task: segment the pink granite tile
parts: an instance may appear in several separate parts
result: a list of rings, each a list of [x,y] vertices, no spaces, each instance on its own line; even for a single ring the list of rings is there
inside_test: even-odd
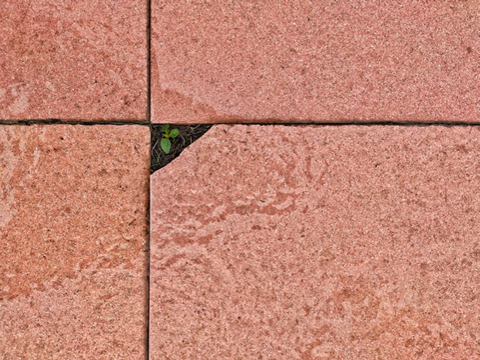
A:
[[[0,359],[144,359],[146,348],[146,258],[149,139],[148,128],[136,126],[0,126],[0,304]]]
[[[480,121],[480,2],[475,0],[457,1],[450,0],[440,1],[323,1],[279,0],[253,1],[153,0],[152,5],[152,93],[153,121],[162,123],[269,122],[418,121]]]
[[[174,161],[152,176],[151,247],[151,359],[305,359],[480,359],[480,248],[478,215],[480,211],[480,129],[475,127],[309,127],[222,125],[213,128]]]
[[[146,120],[147,96],[147,2],[143,0],[84,0],[80,1],[64,0],[1,0],[0,8],[0,119],[46,119],[53,118],[69,120]]]

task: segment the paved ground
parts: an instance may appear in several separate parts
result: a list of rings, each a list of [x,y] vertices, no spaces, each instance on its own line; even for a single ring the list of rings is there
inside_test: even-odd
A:
[[[85,0],[78,2],[67,0],[5,0],[0,3],[0,46],[2,50],[0,57],[0,119],[56,119],[89,121],[98,120],[147,120],[147,4],[142,0]]]
[[[479,52],[480,48],[480,5],[477,0],[455,1],[446,0],[425,2],[421,0],[403,1],[318,1],[296,0],[236,1],[170,1],[153,1],[152,67],[153,121],[162,122],[166,119],[180,123],[281,122],[448,121],[478,121],[480,110]]]
[[[0,126],[1,167],[0,172],[0,251],[2,258],[0,265],[0,359],[87,359],[106,358],[144,359],[146,334],[147,256],[147,217],[149,158],[149,130],[144,127],[44,125],[30,126],[12,126]]]
[[[480,139],[478,128],[349,126],[339,127],[304,127],[224,125],[215,127],[166,167],[152,176],[150,340],[153,359],[480,359],[479,286],[480,282],[479,201],[480,179],[479,175]]]
[[[61,359],[242,359],[480,359],[480,249],[479,234],[480,188],[480,4],[477,0],[424,2],[300,1],[94,0],[5,0],[0,3],[0,313],[0,360]],[[153,125],[162,124],[216,124],[172,162],[150,176],[150,137]]]

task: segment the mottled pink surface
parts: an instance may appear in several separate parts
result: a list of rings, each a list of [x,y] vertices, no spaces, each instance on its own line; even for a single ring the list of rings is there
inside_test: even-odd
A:
[[[149,132],[147,127],[133,126],[79,126],[44,125],[40,126],[0,126],[0,279],[0,360],[59,359],[144,359],[146,350],[147,259],[146,254],[149,163]]]
[[[393,126],[305,127],[224,125],[214,127],[173,162],[153,175],[151,181],[151,298],[150,341],[151,359],[286,359],[480,359],[480,248],[478,215],[480,211],[480,130],[475,127],[397,127]]]
[[[95,120],[147,120],[147,0],[83,0],[79,1],[65,0],[1,0],[0,5],[0,120],[34,119]]]
[[[479,122],[480,117],[480,4],[479,0],[409,1],[330,1],[276,0],[256,1],[152,0],[152,120],[162,123],[265,122],[423,121]]]

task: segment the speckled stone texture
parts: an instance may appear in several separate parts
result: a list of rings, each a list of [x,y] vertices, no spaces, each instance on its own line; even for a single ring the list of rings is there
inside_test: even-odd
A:
[[[0,8],[0,120],[46,119],[81,120],[147,120],[147,1],[143,0],[54,0],[1,0]]]
[[[270,122],[427,121],[479,122],[480,116],[480,4],[479,0],[397,1],[334,1],[274,0],[256,1],[152,0],[152,93],[153,121],[161,123]]]
[[[152,176],[151,245],[151,359],[286,359],[480,359],[480,248],[478,215],[480,211],[480,129],[476,127],[408,127],[386,126],[311,127],[222,125],[214,127],[170,164]]]
[[[146,249],[149,164],[149,133],[147,127],[133,126],[86,126],[45,125],[41,126],[0,126],[0,272],[0,360],[59,359],[146,359],[147,265]]]

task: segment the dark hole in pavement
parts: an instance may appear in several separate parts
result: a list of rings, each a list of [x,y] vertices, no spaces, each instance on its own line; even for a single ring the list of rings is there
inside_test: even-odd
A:
[[[151,140],[151,163],[150,172],[153,173],[165,166],[177,157],[187,147],[207,132],[212,125],[170,125],[170,130],[175,129],[179,129],[179,134],[175,139],[171,139],[171,148],[169,154],[165,154],[160,145],[162,137],[162,124],[152,125]]]

